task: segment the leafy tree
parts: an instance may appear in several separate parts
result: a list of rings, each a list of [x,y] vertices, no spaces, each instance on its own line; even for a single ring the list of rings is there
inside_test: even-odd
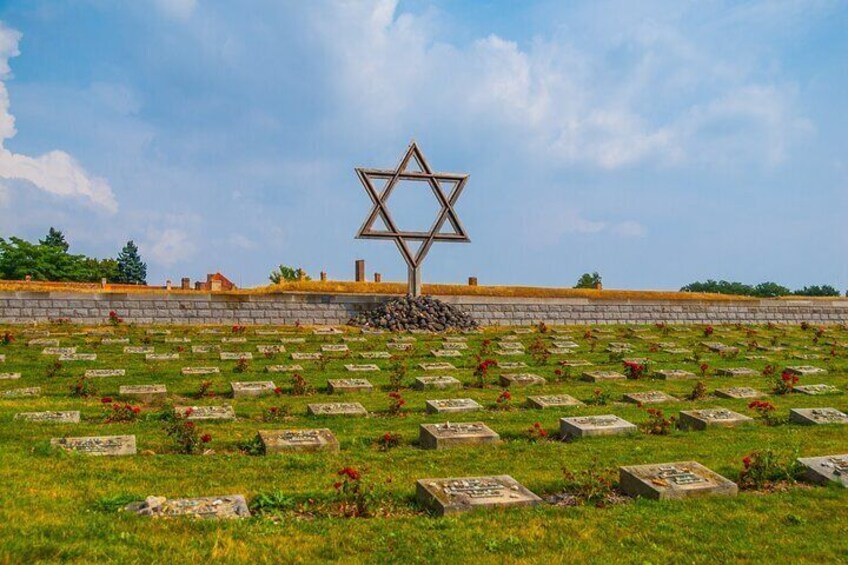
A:
[[[794,291],[792,294],[802,296],[809,296],[813,297],[820,296],[824,297],[831,296],[840,297],[840,291],[830,285],[813,285],[811,286],[806,286],[802,289]]]
[[[38,242],[42,245],[60,248],[67,253],[69,246],[62,232],[50,226],[47,236]]]
[[[775,297],[788,295],[792,293],[788,288],[773,282],[763,282],[754,287],[754,296],[763,297]]]
[[[738,282],[732,282],[723,280],[719,281],[709,279],[704,282],[694,282],[681,288],[681,292],[697,292],[752,296],[756,293],[754,287]]]
[[[302,279],[305,280],[311,280],[311,279],[302,268],[295,268],[281,264],[274,270],[273,270],[269,276],[269,280],[274,284],[278,284],[284,281],[297,281]]]
[[[595,289],[602,281],[602,279],[598,272],[590,273],[585,273],[579,278],[577,283],[574,288],[590,288]]]
[[[72,282],[98,282],[102,277],[113,278],[116,271],[116,262],[111,259],[100,260],[79,255],[68,254],[63,245],[39,243],[34,244],[16,237],[12,237],[7,240],[0,238],[0,279],[20,280],[29,275],[34,280]]]
[[[125,284],[146,284],[146,278],[147,270],[146,265],[141,259],[137,247],[131,239],[123,248],[117,259],[117,276],[116,281]]]

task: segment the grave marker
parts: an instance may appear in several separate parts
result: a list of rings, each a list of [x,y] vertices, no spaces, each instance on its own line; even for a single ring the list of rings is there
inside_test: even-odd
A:
[[[118,436],[65,437],[61,438],[54,438],[50,440],[51,446],[60,448],[65,450],[93,456],[123,456],[136,454],[136,439],[134,435],[120,435]]]
[[[416,378],[412,387],[418,390],[433,389],[442,389],[461,388],[462,384],[459,380],[451,376],[444,375],[442,376],[424,376]]]
[[[705,495],[734,496],[738,493],[738,485],[694,461],[630,466],[620,468],[620,488],[631,497],[642,497],[659,500],[674,499]]]
[[[614,371],[590,371],[586,372],[583,372],[580,380],[592,382],[597,382],[613,380],[623,380],[627,378],[624,374]]]
[[[28,387],[26,388],[21,388],[8,390],[0,393],[0,397],[7,398],[12,398],[35,397],[40,396],[41,392],[41,387]]]
[[[685,380],[699,378],[692,372],[680,369],[664,369],[655,371],[653,375],[655,379],[670,380]]]
[[[610,414],[605,415],[574,417],[560,418],[560,433],[563,438],[600,436],[615,435],[633,433],[637,431],[637,426],[617,416]]]
[[[185,376],[195,375],[218,374],[220,373],[220,368],[215,366],[200,366],[196,367],[183,367],[181,370],[181,374]]]
[[[119,387],[119,395],[123,397],[130,397],[135,399],[140,402],[147,404],[152,404],[164,402],[166,398],[167,392],[165,385],[155,385],[123,385]]]
[[[84,376],[87,378],[97,378],[118,377],[118,376],[122,377],[126,375],[126,369],[90,369],[85,371]]]
[[[331,394],[354,392],[373,392],[373,385],[366,379],[328,379],[328,389]]]
[[[522,386],[540,386],[546,384],[546,380],[542,377],[534,374],[526,373],[512,373],[508,374],[502,374],[499,378],[500,385],[505,387]]]
[[[819,484],[826,484],[833,482],[840,484],[844,487],[848,487],[848,454],[842,454],[817,457],[799,458],[796,460],[804,469],[804,475],[807,480]]]
[[[174,411],[177,416],[182,417],[188,420],[235,420],[236,416],[232,407],[227,404],[222,406],[175,406]]]
[[[527,404],[529,408],[542,409],[560,407],[583,406],[584,403],[569,395],[565,394],[559,394],[561,395],[533,396],[527,398]]]
[[[703,409],[687,411],[681,411],[679,415],[678,425],[682,429],[704,430],[708,427],[733,427],[742,424],[753,422],[752,418],[724,408],[712,408],[708,409]]]
[[[15,414],[14,420],[21,420],[29,422],[54,423],[80,423],[80,411],[45,411],[43,412],[24,412]]]
[[[793,388],[794,392],[810,395],[818,395],[839,394],[843,391],[834,386],[825,384],[814,384],[810,385],[798,385]]]
[[[840,411],[830,407],[818,408],[802,409],[804,408],[790,409],[789,422],[806,425],[844,424],[848,424],[848,416]]]
[[[740,399],[757,398],[763,395],[762,391],[757,390],[749,387],[733,387],[725,389],[717,389],[715,392],[716,396],[721,398],[736,399]]]
[[[542,499],[527,489],[508,475],[456,478],[424,479],[416,481],[416,497],[420,504],[439,516],[458,513],[476,509],[521,506],[534,506],[542,503]]]
[[[164,517],[172,517],[187,516],[202,519],[228,519],[250,517],[250,511],[243,495],[229,495],[227,496],[194,498],[186,499],[169,499],[152,496],[147,498],[144,502],[131,504],[125,507],[126,511],[135,513],[143,516]]]
[[[314,416],[367,416],[369,412],[359,403],[318,403],[307,405],[307,414]]]
[[[622,398],[627,402],[638,404],[646,404],[670,402],[675,402],[680,400],[662,391],[647,391],[645,392],[636,392],[625,394]]]
[[[425,408],[427,413],[450,413],[467,412],[481,410],[483,407],[473,399],[463,398],[461,399],[438,399],[425,401]]]
[[[258,436],[266,454],[295,451],[300,452],[339,451],[339,442],[329,429],[322,429],[288,430],[259,430]]]
[[[258,397],[266,395],[274,394],[276,386],[272,381],[254,381],[250,382],[230,382],[233,398],[254,397]]]
[[[419,444],[424,449],[445,449],[468,445],[472,445],[496,443],[500,441],[500,436],[481,422],[449,423],[451,422],[431,424],[419,424]]]

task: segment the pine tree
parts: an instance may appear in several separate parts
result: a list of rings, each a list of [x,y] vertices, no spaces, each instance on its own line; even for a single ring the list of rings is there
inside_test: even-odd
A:
[[[52,227],[51,226],[45,239],[38,241],[41,245],[63,249],[61,250],[67,253],[69,246],[62,232]]]
[[[117,282],[125,284],[146,284],[146,277],[147,271],[146,264],[141,260],[137,247],[131,239],[124,247],[118,256],[117,260],[118,264],[118,278]]]

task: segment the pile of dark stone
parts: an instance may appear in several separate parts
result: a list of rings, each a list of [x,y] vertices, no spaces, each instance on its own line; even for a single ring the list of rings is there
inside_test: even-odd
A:
[[[415,298],[408,295],[403,298],[393,299],[369,311],[361,313],[353,317],[348,323],[353,326],[399,331],[412,330],[443,331],[451,329],[467,330],[477,328],[477,322],[468,315],[460,310],[433,297],[425,296]]]

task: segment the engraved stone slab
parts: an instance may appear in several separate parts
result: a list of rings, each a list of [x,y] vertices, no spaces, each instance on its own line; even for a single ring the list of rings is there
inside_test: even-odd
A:
[[[461,388],[462,384],[459,380],[451,376],[444,375],[442,376],[425,376],[416,378],[412,387],[418,390],[431,389],[442,389]]]
[[[792,366],[786,368],[786,371],[792,374],[800,376],[816,374],[822,374],[827,372],[823,369],[812,366]]]
[[[334,352],[346,352],[350,351],[350,350],[347,344],[325,344],[320,346],[322,351],[327,353]]]
[[[459,350],[459,351],[468,349],[468,344],[463,341],[456,342],[454,341],[447,341],[441,344],[441,350]]]
[[[820,395],[837,394],[841,393],[841,390],[834,386],[825,384],[813,384],[811,385],[799,385],[794,387],[792,391],[809,395]]]
[[[517,356],[524,355],[524,351],[519,349],[500,349],[495,352],[496,355],[501,356]]]
[[[435,357],[442,358],[451,358],[460,357],[463,355],[460,351],[452,349],[444,349],[440,350],[431,350],[431,354]]]
[[[409,343],[387,343],[386,346],[389,349],[400,351],[407,351],[412,349],[413,344]]]
[[[280,334],[281,333],[277,330],[265,330],[257,329],[254,333],[259,336],[275,336]]]
[[[728,352],[728,350],[737,350],[737,348],[730,346],[720,342],[710,341],[705,341],[700,344],[713,352],[719,353],[724,352]]]
[[[466,343],[468,338],[464,336],[446,336],[443,341],[447,343]]]
[[[508,475],[458,478],[424,479],[418,480],[416,484],[416,496],[419,503],[433,513],[440,516],[478,509],[518,506],[534,506],[542,503],[541,499]]]
[[[345,364],[345,370],[352,372],[373,372],[380,371],[379,365],[371,364]]]
[[[662,391],[647,391],[645,392],[636,392],[625,394],[622,398],[627,402],[639,404],[646,404],[670,402],[675,402],[679,400]]]
[[[497,364],[497,368],[508,370],[514,370],[528,367],[525,362],[504,361],[498,361]]]
[[[318,352],[309,353],[301,352],[295,352],[291,353],[292,360],[319,360],[322,358],[322,354]]]
[[[222,337],[220,342],[227,344],[238,344],[247,342],[247,337]]]
[[[715,395],[720,398],[737,399],[757,398],[763,395],[762,391],[757,390],[749,387],[730,387],[732,388],[718,389],[715,391]]]
[[[285,338],[280,338],[280,342],[283,344],[301,344],[305,343],[305,338],[301,337],[289,337]]]
[[[236,416],[232,407],[228,405],[221,406],[175,406],[174,409],[176,415],[186,418],[188,420],[234,420]]]
[[[812,482],[820,484],[826,484],[830,482],[834,482],[840,484],[844,487],[848,487],[848,454],[817,457],[800,458],[796,461],[805,468],[804,475],[806,479]]]
[[[685,380],[698,378],[693,372],[679,369],[664,369],[655,371],[653,375],[655,378],[665,380]]]
[[[169,499],[153,496],[149,497],[143,502],[128,505],[124,510],[145,516],[162,517],[173,517],[186,516],[201,519],[228,519],[250,517],[250,512],[246,501],[243,495],[229,495],[227,496],[194,498],[188,499]]]
[[[590,371],[582,373],[581,378],[582,381],[596,382],[612,380],[621,380],[627,378],[624,374],[614,371]]]
[[[80,411],[46,411],[44,412],[24,412],[15,414],[14,419],[30,422],[57,423],[79,423],[80,419]]]
[[[171,334],[171,330],[163,329],[150,329],[146,331],[147,336],[148,335],[154,336],[157,335],[169,335]]]
[[[332,335],[339,335],[343,333],[342,331],[336,328],[330,327],[324,328],[317,328],[313,330],[313,335],[323,336]]]
[[[128,344],[130,340],[127,338],[102,338],[100,343],[104,345],[109,345]]]
[[[145,361],[171,361],[180,359],[179,353],[149,353],[145,355]]]
[[[191,338],[187,337],[172,337],[170,338],[165,338],[163,342],[171,344],[182,343],[191,343]]]
[[[191,348],[192,353],[199,354],[206,354],[220,351],[220,345],[192,345]]]
[[[71,362],[76,361],[96,361],[98,355],[94,353],[72,353],[70,354],[65,354],[59,355],[58,360],[61,361]]]
[[[453,364],[445,362],[439,363],[423,363],[419,364],[420,368],[425,371],[435,371],[456,370],[456,368]]]
[[[26,388],[21,388],[8,390],[0,393],[0,397],[5,398],[11,398],[34,397],[40,396],[41,392],[41,387],[28,387]]]
[[[564,367],[574,367],[587,366],[591,366],[594,364],[586,360],[565,360],[558,363]]]
[[[165,385],[157,384],[159,385],[124,385],[119,387],[119,395],[123,397],[131,397],[142,403],[151,404],[163,402],[166,398],[167,392]]]
[[[283,372],[290,372],[303,371],[303,366],[296,364],[290,365],[272,365],[266,366],[265,371],[274,373]]]
[[[257,397],[265,395],[274,394],[276,386],[272,381],[253,381],[249,382],[230,382],[231,386],[233,398],[252,397]]]
[[[799,408],[790,410],[789,420],[794,423],[808,425],[839,424],[848,424],[848,416],[842,412],[833,408],[828,407],[824,408],[806,409]]]
[[[27,342],[27,346],[37,346],[58,347],[61,341],[57,338],[35,338],[37,339],[32,339]]]
[[[327,451],[339,451],[339,441],[329,429],[282,430],[259,430],[258,436],[266,454],[295,451],[304,452]]]
[[[547,349],[547,352],[552,355],[567,355],[572,354],[574,350],[570,348],[551,347]]]
[[[63,438],[53,438],[50,442],[51,446],[61,448],[67,451],[77,452],[93,456],[115,456],[136,455],[136,439],[134,435],[120,435],[118,436],[67,437]]]
[[[679,415],[678,426],[682,429],[704,430],[708,427],[732,427],[753,421],[752,418],[724,408],[711,408],[709,409],[704,409],[685,411],[681,411]]]
[[[125,346],[122,351],[126,354],[149,354],[154,353],[154,347],[150,346]]]
[[[500,385],[505,387],[518,386],[538,386],[546,384],[546,380],[542,377],[534,374],[526,373],[512,373],[508,374],[502,374],[499,378]]]
[[[76,353],[77,349],[76,347],[46,347],[40,352],[44,355],[68,355]]]
[[[500,349],[505,350],[524,350],[525,346],[521,343],[517,341],[508,341],[502,340],[498,342]]]
[[[271,355],[286,352],[286,348],[282,345],[257,345],[256,348],[258,353],[265,355]]]
[[[371,351],[369,352],[360,352],[359,354],[360,358],[367,359],[391,359],[391,354],[386,351]]]
[[[542,409],[558,407],[582,406],[584,403],[569,395],[565,394],[559,394],[561,395],[532,396],[527,398],[527,404],[529,408]]]
[[[220,368],[215,366],[208,366],[206,367],[183,367],[181,370],[181,374],[186,376],[193,375],[220,374]]]
[[[219,355],[220,360],[233,360],[238,361],[242,359],[251,360],[254,358],[251,352],[221,352]]]
[[[735,367],[733,368],[725,368],[719,369],[715,372],[719,375],[724,376],[738,377],[741,376],[753,376],[758,375],[758,372],[752,369],[744,367]]]
[[[122,377],[126,375],[126,369],[90,369],[85,371],[84,376],[87,378],[97,378],[116,377],[120,376]]]
[[[425,400],[426,413],[444,413],[467,412],[481,410],[482,406],[472,399],[464,398],[460,399],[447,399]]]
[[[316,404],[307,404],[307,413],[314,416],[367,416],[368,412],[360,403],[320,403]]]
[[[707,495],[734,496],[738,493],[738,485],[694,461],[620,467],[620,488],[631,497],[642,497],[661,500]]]
[[[447,422],[432,424],[420,424],[419,431],[419,444],[424,449],[446,449],[460,446],[495,443],[500,441],[500,436],[481,422],[475,422],[453,423]]]
[[[362,343],[367,341],[365,337],[359,336],[344,336],[343,335],[342,340],[347,343]]]
[[[637,431],[637,426],[615,415],[606,415],[574,417],[560,418],[560,433],[563,438],[574,437],[584,437],[614,435],[632,433]]]
[[[21,373],[16,372],[14,373],[10,372],[6,372],[4,373],[0,373],[0,380],[16,380],[21,378]]]
[[[552,344],[555,348],[570,349],[574,349],[579,348],[579,344],[573,341],[553,341]]]
[[[373,385],[366,379],[328,379],[328,388],[329,392],[335,394],[349,392],[373,392]]]
[[[683,355],[692,353],[692,349],[673,347],[675,348],[663,348],[662,351],[669,354],[679,355]]]

